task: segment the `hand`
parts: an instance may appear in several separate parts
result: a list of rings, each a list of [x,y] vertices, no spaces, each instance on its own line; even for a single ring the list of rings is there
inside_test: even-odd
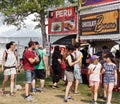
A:
[[[45,68],[45,72],[47,72],[48,68],[46,66]]]
[[[115,81],[114,84],[114,86],[117,86],[117,81]]]
[[[93,70],[90,70],[90,74],[94,73],[93,72]]]
[[[2,72],[4,72],[4,67],[2,67]]]

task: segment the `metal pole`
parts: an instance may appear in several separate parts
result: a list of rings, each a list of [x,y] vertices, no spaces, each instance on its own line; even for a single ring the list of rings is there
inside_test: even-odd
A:
[[[80,38],[80,32],[79,27],[80,15],[80,9],[79,8],[80,4],[80,0],[78,0],[78,23],[77,27],[78,31],[76,35],[76,42],[79,42]]]

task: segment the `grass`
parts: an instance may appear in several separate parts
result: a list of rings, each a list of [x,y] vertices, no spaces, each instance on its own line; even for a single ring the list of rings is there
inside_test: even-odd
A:
[[[91,99],[91,94],[90,89],[87,84],[80,84],[79,86],[79,90],[81,94],[82,99],[80,100],[85,103],[89,103]],[[120,103],[120,98],[119,100],[120,96],[120,92],[113,92],[112,104],[120,104],[119,101]],[[24,74],[22,71],[18,76],[17,74],[17,84],[19,84],[23,86],[24,86],[25,83]],[[52,82],[51,77],[47,78],[46,81],[45,87],[46,89],[50,89],[50,87],[52,84],[51,80]],[[60,81],[59,85],[61,89],[59,90],[65,90],[65,86],[63,81]],[[1,89],[3,78],[3,73],[0,73],[0,87]],[[105,104],[105,101],[99,98],[98,100],[99,104]],[[9,82],[7,85],[8,88],[9,84]],[[37,81],[37,87],[38,85],[39,81],[38,83]]]

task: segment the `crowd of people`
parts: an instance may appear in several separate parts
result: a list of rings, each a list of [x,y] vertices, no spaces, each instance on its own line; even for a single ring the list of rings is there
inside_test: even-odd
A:
[[[51,58],[52,58],[52,68],[53,72],[52,75],[52,79],[53,83],[52,88],[55,89],[59,87],[59,80],[63,78],[65,80],[66,84],[66,88],[65,92],[64,101],[67,102],[71,99],[70,93],[71,89],[74,89],[74,94],[79,94],[78,87],[80,82],[81,84],[82,82],[82,78],[81,74],[82,64],[84,63],[83,67],[87,67],[88,71],[88,75],[87,73],[89,84],[90,89],[91,87],[91,92],[92,100],[91,104],[97,104],[98,92],[102,92],[102,88],[104,85],[104,97],[106,101],[106,104],[111,104],[112,94],[112,93],[114,86],[117,86],[117,71],[118,67],[116,63],[115,58],[107,49],[103,49],[101,53],[97,53],[91,56],[87,52],[88,48],[87,47],[81,51],[80,50],[80,43],[75,43],[75,45],[70,45],[66,46],[66,48],[64,52],[61,51],[59,46],[54,46],[54,51]],[[40,79],[40,92],[44,94],[45,78],[45,73],[48,69],[48,61],[46,57],[45,53],[41,47],[40,46],[39,42],[35,41],[31,41],[28,43],[28,47],[24,50],[22,60],[22,66],[24,70],[25,74],[25,100],[30,101],[32,101],[31,90],[31,88],[33,93],[36,93],[37,89],[36,88],[36,81]],[[11,41],[10,43],[6,44],[6,49],[3,53],[2,62],[2,71],[4,75],[4,78],[2,86],[1,94],[5,94],[5,87],[9,77],[10,75],[10,94],[11,96],[15,96],[14,90],[15,80],[15,76],[18,71],[18,58],[17,54],[15,50],[16,46],[15,42]],[[85,62],[89,56],[89,63]],[[102,93],[99,94],[102,96]]]

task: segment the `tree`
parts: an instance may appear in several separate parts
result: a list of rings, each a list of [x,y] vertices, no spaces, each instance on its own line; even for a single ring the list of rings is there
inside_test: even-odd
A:
[[[5,17],[4,23],[6,23],[8,25],[13,25],[17,26],[17,28],[18,30],[25,26],[24,20],[30,15],[33,14],[35,15],[34,22],[38,22],[38,23],[35,27],[35,29],[40,28],[41,28],[42,36],[43,42],[42,40],[43,46],[44,48],[45,46],[45,44],[47,40],[46,27],[47,24],[45,23],[47,16],[48,12],[48,8],[53,7],[56,5],[56,6],[60,6],[58,5],[63,4],[64,0],[63,1],[61,0],[0,0],[0,12],[2,12]]]

